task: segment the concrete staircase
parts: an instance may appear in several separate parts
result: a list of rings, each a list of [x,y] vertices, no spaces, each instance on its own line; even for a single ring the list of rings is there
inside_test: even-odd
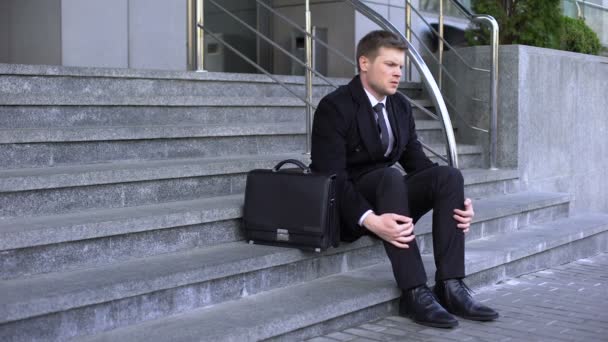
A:
[[[367,237],[320,254],[291,249],[245,244],[239,224],[246,173],[253,168],[269,168],[285,158],[307,159],[302,155],[305,143],[304,106],[279,86],[258,75],[91,69],[0,64],[0,341],[66,340],[72,338],[103,341],[282,340],[304,339],[394,312],[399,293],[381,243]],[[467,237],[467,281],[474,287],[608,250],[608,215],[569,216],[569,194],[529,192],[521,188],[517,170],[484,171],[479,146],[458,146],[468,196],[475,198],[476,221]],[[433,267],[430,214],[416,224],[417,235],[431,279]],[[442,151],[440,126],[416,112],[420,139]],[[303,92],[302,77],[280,77],[298,92]],[[422,96],[419,84],[407,84],[404,90],[412,97]],[[332,88],[317,84],[314,95],[317,100]]]

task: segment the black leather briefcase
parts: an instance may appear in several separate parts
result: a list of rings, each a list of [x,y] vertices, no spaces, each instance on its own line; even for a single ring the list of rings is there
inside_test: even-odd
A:
[[[298,160],[289,159],[279,163],[272,169],[258,169],[250,171],[247,177],[243,222],[246,237],[250,243],[263,244],[292,247],[320,252],[332,246],[336,247],[339,243],[339,236],[335,195],[335,175],[312,173],[308,167]],[[295,169],[280,169],[286,164],[293,164],[299,167]]]

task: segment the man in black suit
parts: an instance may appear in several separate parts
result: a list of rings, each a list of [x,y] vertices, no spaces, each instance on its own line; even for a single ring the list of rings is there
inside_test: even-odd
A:
[[[415,125],[409,102],[397,91],[404,63],[405,44],[392,33],[384,31],[373,31],[363,37],[357,46],[358,75],[347,85],[339,88],[322,99],[315,113],[312,135],[312,170],[336,173],[341,223],[341,240],[353,241],[366,234],[381,238],[392,266],[397,283],[403,292],[400,303],[400,313],[421,324],[437,327],[455,327],[459,323],[450,313],[469,319],[484,321],[497,319],[498,313],[474,300],[462,280],[464,276],[464,235],[468,230],[474,214],[471,199],[464,199],[464,184],[460,170],[447,166],[439,166],[429,160],[422,150],[416,134]],[[418,219],[433,208],[433,249],[436,267],[434,294],[426,285],[427,278],[414,234],[414,225]],[[390,166],[399,162],[408,175],[403,176],[399,170]]]

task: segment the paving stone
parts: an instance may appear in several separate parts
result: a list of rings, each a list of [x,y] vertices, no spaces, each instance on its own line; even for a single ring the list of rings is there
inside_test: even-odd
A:
[[[356,337],[356,336],[341,332],[336,332],[326,335],[326,336],[335,340],[342,341],[350,341],[358,337]]]
[[[449,330],[431,328],[418,325],[406,318],[398,316],[391,316],[354,327],[350,331],[362,331],[366,326],[368,330],[381,326],[387,328],[379,333],[413,341],[571,341],[605,341],[608,334],[608,312],[606,304],[608,300],[608,266],[608,252],[564,265],[511,279],[498,284],[479,289],[476,298],[499,311],[500,316],[498,320],[491,322],[478,322],[459,319],[459,327]],[[597,300],[588,300],[590,296],[594,296]],[[577,291],[582,287],[586,291]]]

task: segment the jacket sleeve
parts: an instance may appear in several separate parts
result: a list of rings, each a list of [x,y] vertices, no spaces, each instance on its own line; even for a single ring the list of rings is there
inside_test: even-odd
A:
[[[439,165],[437,163],[433,163],[426,155],[423,150],[422,146],[418,140],[416,131],[415,122],[413,117],[410,103],[403,97],[399,97],[401,103],[405,111],[408,125],[408,138],[405,149],[399,159],[399,162],[406,172],[408,174],[412,174],[431,167]]]
[[[315,113],[312,132],[311,153],[312,162],[311,167],[314,171],[336,173],[336,188],[339,208],[343,223],[352,229],[366,229],[359,226],[358,222],[361,216],[372,207],[356,189],[346,170],[347,144],[347,133],[349,124],[342,115],[331,102],[324,98],[319,104]]]

